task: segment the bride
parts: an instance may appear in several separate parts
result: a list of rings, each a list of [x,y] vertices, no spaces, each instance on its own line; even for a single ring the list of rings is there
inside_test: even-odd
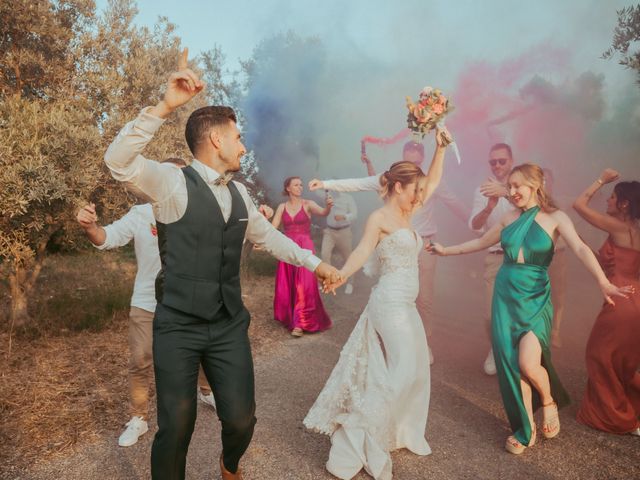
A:
[[[377,480],[392,479],[391,450],[406,448],[419,455],[429,455],[431,451],[425,437],[430,391],[430,372],[426,335],[415,305],[418,288],[418,255],[422,247],[422,240],[411,227],[410,220],[413,211],[428,199],[438,185],[442,175],[445,147],[452,139],[445,129],[436,132],[437,145],[427,176],[413,163],[404,161],[395,163],[380,177],[381,191],[385,204],[368,218],[363,237],[341,270],[342,283],[360,268],[375,250],[380,266],[380,277],[359,320],[342,350],[339,360],[320,394],[303,421],[308,429],[331,436],[331,448],[326,466],[329,472],[341,479],[351,479],[363,468]],[[335,290],[339,283],[329,286]]]

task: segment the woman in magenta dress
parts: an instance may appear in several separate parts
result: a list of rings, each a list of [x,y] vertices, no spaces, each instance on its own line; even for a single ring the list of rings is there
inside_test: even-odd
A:
[[[640,324],[640,182],[635,181],[619,182],[607,202],[606,215],[588,206],[589,200],[603,185],[615,181],[620,176],[615,170],[607,169],[575,200],[574,207],[582,217],[597,228],[607,232],[609,236],[599,251],[599,260],[610,281],[619,284],[630,284],[636,291],[626,299],[617,299],[615,307],[605,303],[594,324],[586,348],[586,361],[588,380],[584,396],[577,415],[578,421],[593,428],[610,433],[640,435]]]
[[[305,332],[317,332],[325,330],[331,327],[331,321],[323,306],[318,287],[317,281],[313,273],[303,268],[290,265],[283,262],[278,262],[275,284],[274,307],[274,318],[285,325],[293,336],[300,337]],[[331,209],[332,203],[330,197],[324,209],[313,201],[302,198],[303,185],[300,177],[290,177],[284,180],[283,195],[288,196],[289,200],[279,205],[272,221],[273,225],[277,228],[282,224],[284,233],[301,247],[313,251],[314,247],[310,232],[311,222],[311,215],[327,216]]]

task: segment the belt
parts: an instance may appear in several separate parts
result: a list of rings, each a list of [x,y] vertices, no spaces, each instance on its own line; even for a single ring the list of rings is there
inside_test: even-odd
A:
[[[500,255],[504,254],[504,251],[500,249],[501,250],[498,250],[488,251],[489,254],[496,255]]]
[[[328,228],[332,230],[336,230],[336,231],[351,227],[349,226],[351,225],[347,225],[339,227],[332,227],[327,225]]]

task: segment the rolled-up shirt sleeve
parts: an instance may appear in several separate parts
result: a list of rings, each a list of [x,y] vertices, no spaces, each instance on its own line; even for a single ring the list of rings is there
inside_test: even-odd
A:
[[[112,175],[118,181],[123,182],[136,193],[141,192],[152,202],[159,203],[170,197],[178,185],[179,171],[171,165],[163,164],[146,158],[141,154],[165,120],[148,113],[149,106],[141,111],[137,118],[125,125],[109,146],[105,154],[104,160]]]
[[[380,179],[380,175],[376,175],[367,177],[347,179],[331,180],[323,180],[324,189],[328,190],[342,192],[367,191],[377,191],[381,190]]]
[[[121,218],[113,223],[103,227],[106,235],[104,243],[101,245],[95,245],[93,246],[100,250],[106,250],[120,247],[125,245],[133,239],[137,228],[138,219],[135,210],[133,208]]]
[[[273,256],[282,261],[297,266],[302,266],[311,271],[315,270],[322,261],[311,252],[311,251],[300,247],[292,240],[273,227],[271,223],[258,211],[255,205],[249,196],[244,185],[234,182],[241,194],[247,207],[248,215],[248,222],[246,234],[246,238],[251,242],[262,247]]]

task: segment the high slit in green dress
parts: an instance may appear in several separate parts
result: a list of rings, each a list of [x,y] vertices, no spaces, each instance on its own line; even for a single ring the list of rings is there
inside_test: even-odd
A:
[[[517,440],[524,445],[528,445],[532,432],[523,400],[520,382],[519,355],[519,343],[522,337],[532,331],[538,339],[542,349],[542,365],[548,372],[551,388],[551,393],[559,408],[569,403],[569,396],[562,386],[551,362],[549,342],[553,316],[549,279],[547,269],[553,258],[554,243],[547,233],[534,219],[541,208],[537,206],[523,212],[517,220],[503,229],[501,236],[501,242],[504,253],[504,262],[496,276],[492,306],[492,342],[502,400],[513,432]],[[532,386],[534,413],[541,405],[539,394]],[[518,255],[521,248],[525,263],[518,263]]]

